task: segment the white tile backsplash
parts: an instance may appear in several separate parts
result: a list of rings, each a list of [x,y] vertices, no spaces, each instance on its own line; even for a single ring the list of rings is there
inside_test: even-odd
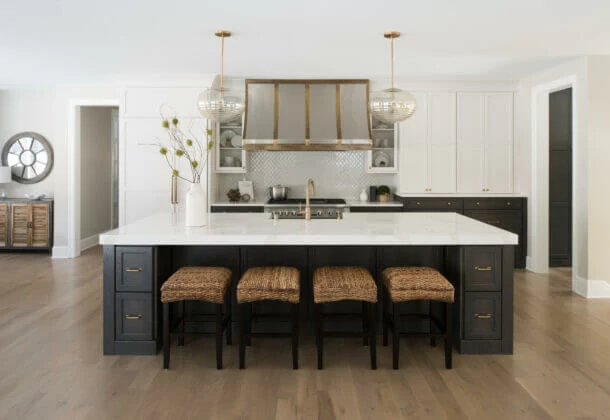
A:
[[[215,174],[218,185],[218,200],[226,200],[226,192],[232,188],[237,188],[237,182],[242,179],[253,180],[256,201],[268,199],[268,187],[277,184],[285,185],[289,188],[288,197],[304,197],[306,180],[310,177],[316,182],[317,196],[327,198],[336,197],[354,200],[358,198],[362,189],[367,189],[371,185],[388,185],[394,192],[397,184],[397,178],[395,174],[371,174],[366,171],[367,153],[360,151],[324,152],[279,152],[257,151],[249,152],[247,174]]]

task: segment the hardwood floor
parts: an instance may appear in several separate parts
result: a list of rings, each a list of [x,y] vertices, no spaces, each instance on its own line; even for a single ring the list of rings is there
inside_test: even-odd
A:
[[[53,260],[42,254],[0,254],[0,418],[78,418],[251,418],[256,419],[331,418],[486,418],[610,418],[610,300],[587,300],[570,293],[570,270],[554,270],[549,276],[517,271],[515,285],[515,356],[454,356],[454,370],[443,369],[443,347],[430,348],[425,340],[402,340],[401,371],[391,370],[391,347],[383,348],[379,339],[377,372],[369,370],[367,352],[357,339],[330,339],[325,342],[325,371],[316,371],[314,342],[310,336],[302,338],[300,371],[292,371],[289,339],[257,339],[249,350],[247,370],[237,370],[237,346],[225,347],[225,370],[215,370],[214,341],[208,337],[187,337],[186,347],[172,349],[172,370],[162,370],[161,356],[101,356],[101,249],[92,249],[76,260]]]

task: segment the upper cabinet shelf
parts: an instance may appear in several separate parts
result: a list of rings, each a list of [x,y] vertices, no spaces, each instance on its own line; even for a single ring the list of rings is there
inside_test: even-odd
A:
[[[246,163],[247,155],[243,147],[242,130],[242,118],[224,123],[217,123],[215,131],[215,171],[218,173],[245,173],[247,168]]]
[[[246,104],[244,136],[244,150],[301,151],[371,150],[371,133],[368,109],[369,80],[279,80],[265,79],[263,80],[246,80]]]
[[[368,153],[367,171],[370,173],[394,173],[398,172],[398,124],[388,124],[371,117],[372,135],[372,148]]]

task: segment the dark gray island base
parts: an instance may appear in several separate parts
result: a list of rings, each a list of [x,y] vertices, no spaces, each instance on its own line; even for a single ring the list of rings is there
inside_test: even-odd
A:
[[[355,245],[351,246],[289,245],[156,245],[144,246],[104,245],[103,280],[103,354],[156,354],[161,346],[161,308],[159,288],[172,272],[186,265],[204,265],[225,266],[233,271],[233,329],[238,330],[234,290],[242,274],[248,267],[270,265],[284,265],[299,268],[301,275],[301,335],[312,334],[313,321],[311,281],[314,268],[326,265],[351,265],[366,267],[378,281],[379,298],[381,299],[380,275],[383,269],[393,266],[432,266],[442,272],[455,287],[454,324],[454,342],[459,352],[466,354],[513,354],[513,293],[514,245]],[[213,323],[196,317],[212,312],[211,305],[201,302],[188,302],[186,312],[193,319],[184,326],[187,332],[213,332]],[[432,314],[441,316],[442,306],[425,302],[412,302],[408,304],[411,313]],[[288,330],[288,324],[261,319],[253,327],[254,332]],[[428,332],[430,327],[426,320],[403,320],[402,330],[414,332]],[[261,303],[255,307],[257,312],[270,312],[286,310],[278,303]],[[359,304],[345,301],[338,311],[359,312]],[[329,322],[328,329],[350,328],[357,329],[359,325],[333,324]],[[381,323],[381,304],[379,310],[378,319]]]

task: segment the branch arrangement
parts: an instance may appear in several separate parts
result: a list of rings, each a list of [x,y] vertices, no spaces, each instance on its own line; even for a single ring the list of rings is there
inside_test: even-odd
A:
[[[159,152],[164,156],[167,163],[171,170],[172,175],[191,183],[200,183],[201,175],[207,164],[210,150],[215,146],[212,137],[212,129],[205,129],[205,138],[199,138],[189,128],[186,133],[181,127],[181,123],[177,117],[167,118],[162,114],[161,116],[162,120],[161,124],[167,133],[168,139],[165,143],[159,140]],[[182,159],[187,160],[190,174],[180,174],[177,163]]]

